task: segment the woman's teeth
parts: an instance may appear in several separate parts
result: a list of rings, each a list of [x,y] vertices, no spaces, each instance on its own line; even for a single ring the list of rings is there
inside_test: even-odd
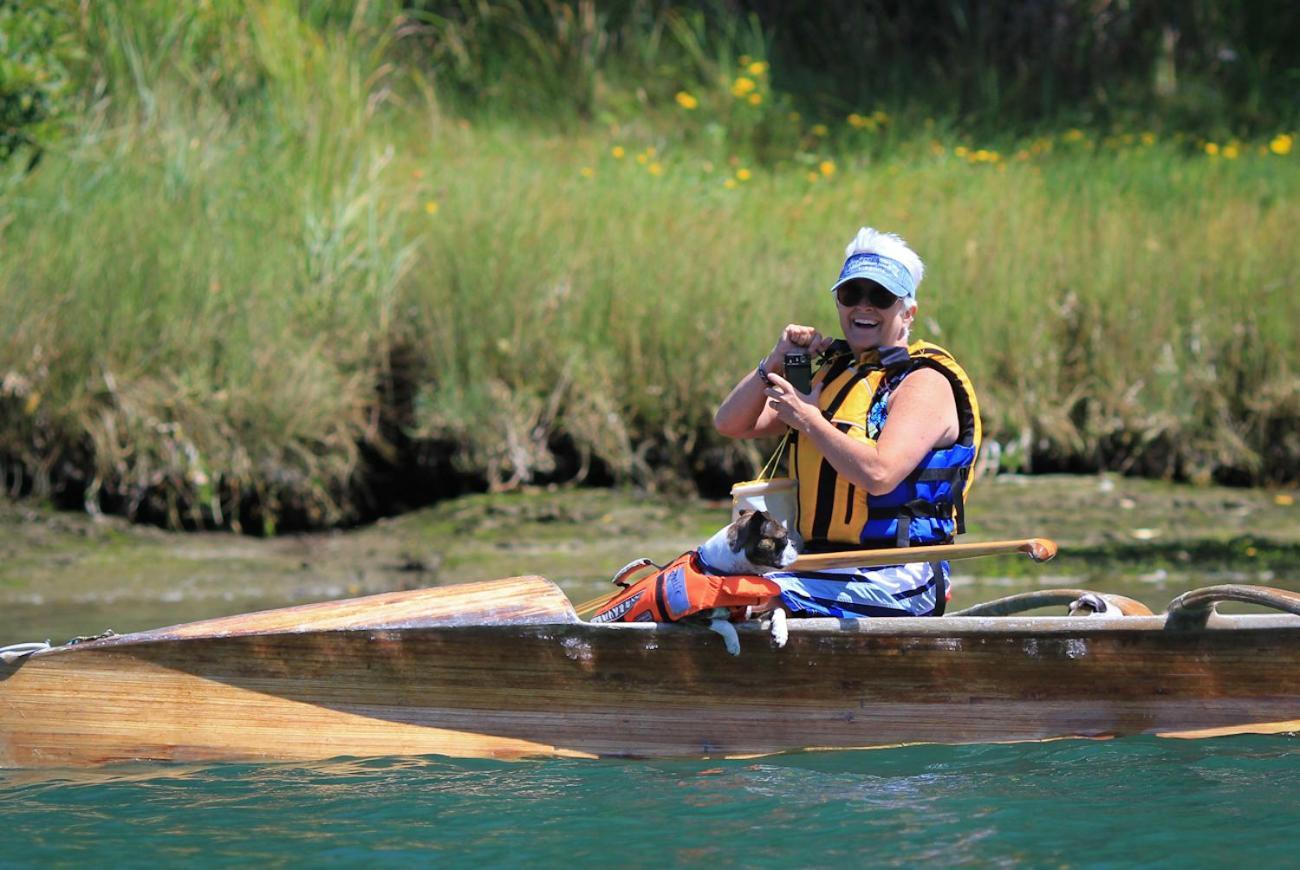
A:
[[[877,321],[873,321],[858,319],[854,319],[852,322],[854,326],[861,328],[873,328],[879,325]]]

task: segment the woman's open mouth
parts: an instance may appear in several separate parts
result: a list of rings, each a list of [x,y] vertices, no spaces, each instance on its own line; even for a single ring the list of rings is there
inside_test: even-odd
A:
[[[880,325],[879,321],[863,318],[853,318],[851,321],[852,325],[861,329],[869,329],[874,328]]]

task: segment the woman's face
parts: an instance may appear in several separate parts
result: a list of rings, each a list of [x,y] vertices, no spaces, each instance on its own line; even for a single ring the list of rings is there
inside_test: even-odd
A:
[[[859,280],[850,282],[836,291],[836,302],[843,334],[855,353],[881,347],[905,346],[915,310],[914,304],[898,297],[871,281]]]

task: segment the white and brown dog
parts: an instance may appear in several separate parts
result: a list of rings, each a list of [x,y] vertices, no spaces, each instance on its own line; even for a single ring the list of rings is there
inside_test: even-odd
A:
[[[793,537],[785,527],[765,511],[746,511],[741,512],[736,520],[721,529],[699,547],[697,553],[703,566],[709,573],[723,575],[760,575],[788,567],[799,555]],[[738,656],[740,648],[738,636],[730,620],[733,611],[725,607],[718,607],[696,614],[708,621],[709,628],[722,636],[729,654]],[[774,596],[769,601],[747,608],[746,618],[771,612],[771,639],[777,647],[784,647],[788,637],[784,609],[779,606],[779,599]]]

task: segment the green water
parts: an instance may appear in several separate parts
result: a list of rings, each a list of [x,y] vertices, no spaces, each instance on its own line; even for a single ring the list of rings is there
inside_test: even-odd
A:
[[[136,766],[89,772],[45,773],[0,772],[0,867],[90,864],[97,866],[201,865],[532,866],[577,865],[884,866],[1225,866],[1247,860],[1261,867],[1295,865],[1300,821],[1294,798],[1300,783],[1300,741],[1293,737],[1239,737],[1187,742],[1149,738],[1002,746],[921,747],[871,752],[804,754],[741,762],[478,762],[429,759],[344,760],[307,765]]]

